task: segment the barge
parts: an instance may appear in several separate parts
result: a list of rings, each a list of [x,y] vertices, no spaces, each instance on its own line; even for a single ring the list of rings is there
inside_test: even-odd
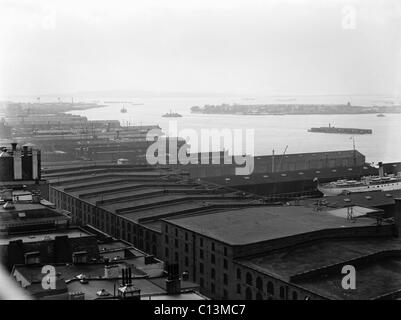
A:
[[[331,126],[330,123],[328,127],[313,127],[308,130],[309,132],[320,133],[325,133],[344,134],[372,134],[372,130],[370,129],[349,128],[343,128]]]

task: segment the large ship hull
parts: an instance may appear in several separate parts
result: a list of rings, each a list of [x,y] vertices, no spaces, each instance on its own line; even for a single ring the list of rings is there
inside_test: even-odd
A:
[[[369,185],[353,187],[325,187],[320,185],[317,187],[319,191],[323,193],[324,196],[336,196],[341,194],[352,193],[358,193],[376,191],[388,191],[401,190],[401,182],[395,182],[393,183],[382,184],[376,185]]]

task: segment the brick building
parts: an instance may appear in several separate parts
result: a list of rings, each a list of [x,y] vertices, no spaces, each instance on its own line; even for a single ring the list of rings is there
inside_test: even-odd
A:
[[[140,249],[159,257],[163,257],[161,219],[170,217],[186,215],[195,215],[202,212],[216,212],[229,208],[258,205],[262,203],[261,199],[252,195],[246,195],[241,192],[214,185],[203,184],[189,179],[184,175],[166,169],[141,166],[119,165],[104,165],[88,167],[73,167],[62,169],[53,169],[45,170],[44,175],[50,183],[49,192],[49,200],[54,203],[56,207],[70,212],[73,223],[80,225],[90,225],[116,238],[124,239]]]
[[[319,211],[300,206],[272,207],[267,206],[228,211],[210,214],[163,220],[165,262],[178,262],[181,272],[188,272],[191,280],[200,284],[201,292],[213,298],[222,299],[359,299],[376,298],[390,293],[396,287],[401,288],[401,277],[396,275],[391,289],[384,286],[370,287],[368,282],[358,283],[359,287],[351,294],[341,289],[341,267],[346,264],[362,265],[365,278],[370,270],[378,278],[374,281],[384,280],[387,274],[383,263],[401,263],[398,250],[400,241],[394,237],[396,228],[392,222],[378,224],[374,217],[381,214],[380,210],[370,209],[360,216],[347,221],[348,209]],[[355,207],[353,211],[357,212],[361,209]],[[332,278],[338,280],[333,285]]]

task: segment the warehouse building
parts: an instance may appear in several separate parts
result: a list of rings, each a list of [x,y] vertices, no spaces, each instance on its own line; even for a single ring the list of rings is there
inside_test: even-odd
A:
[[[263,155],[253,157],[254,165],[253,175],[262,175],[278,173],[290,173],[294,171],[298,172],[325,169],[328,171],[332,169],[340,170],[346,168],[360,168],[365,166],[365,156],[356,150],[345,150],[341,151],[313,152],[308,153]],[[208,164],[190,164],[182,166],[184,170],[188,171],[192,178],[227,177],[235,175],[235,170],[237,166],[234,159],[232,157],[228,163],[226,159],[231,157],[227,152],[214,153],[210,154]]]
[[[169,217],[187,215],[194,215],[205,212],[215,212],[234,207],[261,205],[263,201],[258,197],[218,186],[201,183],[188,179],[185,175],[166,169],[143,166],[121,165],[103,165],[87,167],[51,168],[44,171],[44,175],[50,184],[49,191],[49,199],[58,208],[70,211],[73,223],[80,225],[90,225],[116,238],[124,239],[140,249],[159,257],[163,257],[161,231],[161,219]]]
[[[181,218],[171,218],[163,220],[165,261],[179,264],[180,272],[189,273],[191,280],[200,284],[201,292],[213,298],[222,299],[366,299],[384,297],[401,288],[401,276],[395,273],[395,265],[401,264],[398,238],[393,238],[396,233],[394,222],[380,219],[382,214],[381,210],[356,206],[330,210],[318,210],[301,206],[261,206],[253,208],[241,209]],[[348,263],[363,270],[363,281],[371,271],[377,282],[388,279],[387,264],[392,266],[390,277],[394,276],[391,286],[370,286],[368,282],[358,281],[356,290],[348,292],[341,288],[341,268]]]
[[[322,206],[315,203],[268,206],[265,198],[245,193],[234,189],[230,186],[190,179],[187,175],[177,170],[144,166],[102,164],[85,166],[50,167],[44,171],[44,177],[49,180],[49,199],[59,208],[69,211],[74,222],[80,225],[89,225],[113,237],[123,239],[141,250],[170,264],[178,264],[179,274],[200,285],[201,293],[211,298],[232,299],[382,299],[395,296],[393,291],[401,289],[398,276],[393,272],[398,264],[398,228],[382,209],[357,201],[337,206]],[[394,281],[390,287],[377,286],[373,289],[366,284],[360,283],[356,291],[344,293],[341,287],[341,267],[349,263],[361,269],[361,279],[365,280],[370,271],[380,281],[384,281],[389,267]],[[385,194],[377,204],[398,205],[397,195],[390,199]]]

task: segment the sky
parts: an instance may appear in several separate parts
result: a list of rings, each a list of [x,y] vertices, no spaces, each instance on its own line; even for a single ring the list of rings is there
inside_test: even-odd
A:
[[[101,0],[92,1],[78,0],[0,0],[0,97],[21,94],[57,94],[81,92],[122,90],[135,91],[285,95],[366,94],[401,95],[401,0],[362,0],[358,1],[314,0]]]

